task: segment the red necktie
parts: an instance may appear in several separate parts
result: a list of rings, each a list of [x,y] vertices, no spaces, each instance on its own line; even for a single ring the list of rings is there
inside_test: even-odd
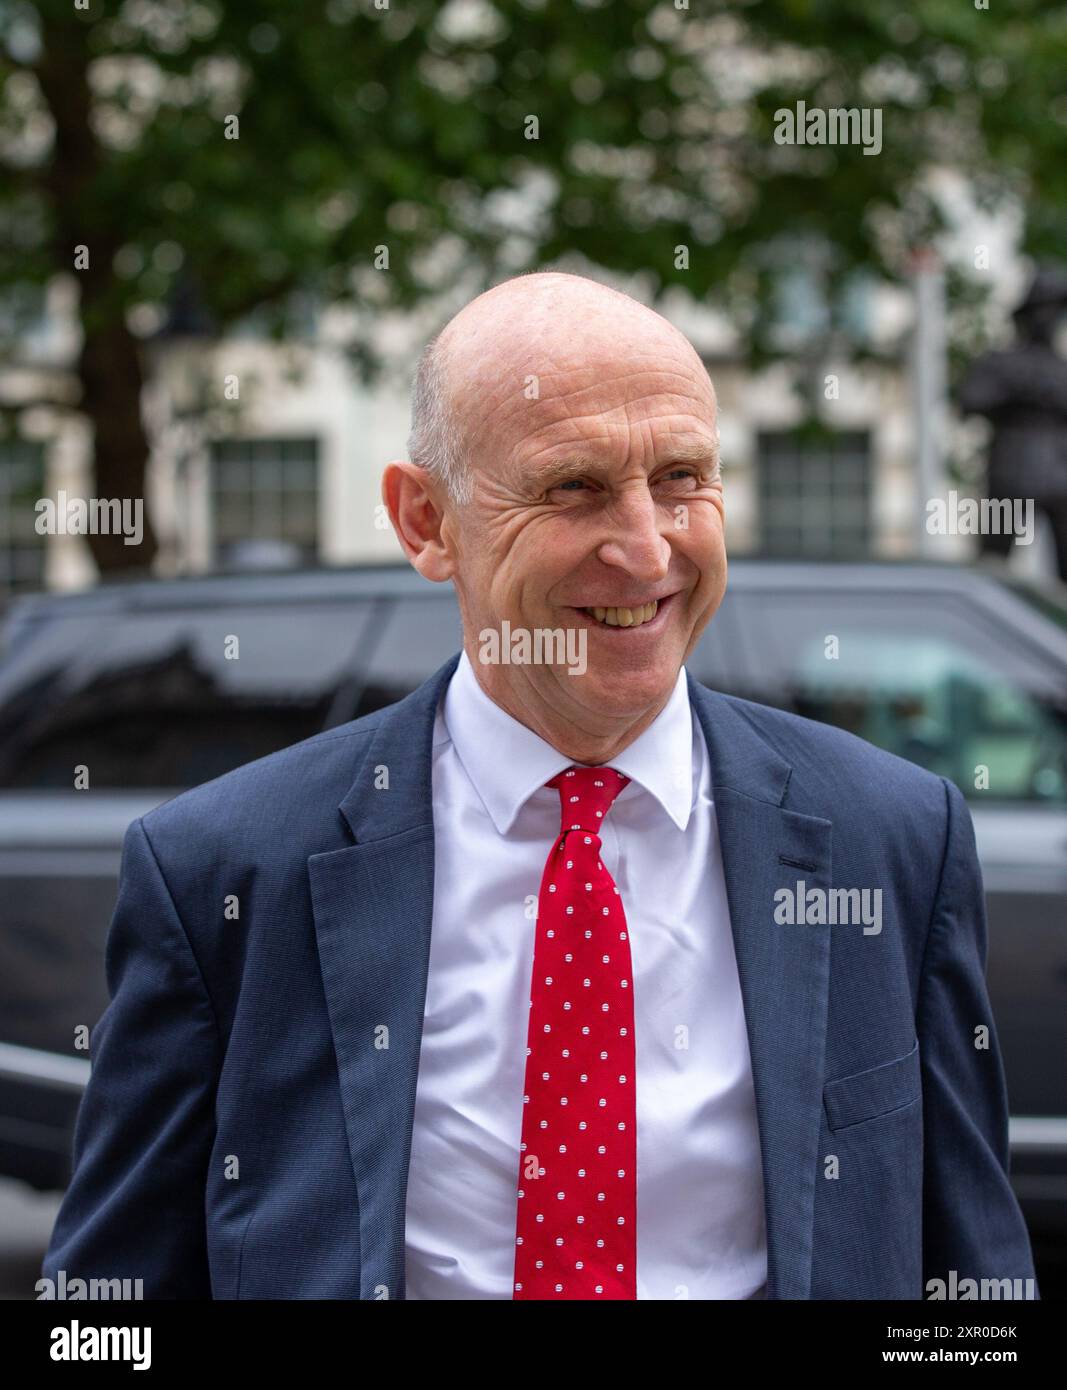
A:
[[[633,984],[628,930],[619,891],[600,858],[602,820],[629,779],[610,767],[571,767],[545,784],[560,790],[562,830],[550,850],[542,878],[534,946],[519,1176],[513,1299],[636,1299],[636,1136]]]

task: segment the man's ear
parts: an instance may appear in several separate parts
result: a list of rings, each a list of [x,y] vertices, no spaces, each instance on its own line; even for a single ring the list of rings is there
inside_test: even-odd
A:
[[[383,472],[381,494],[397,538],[411,564],[424,578],[442,583],[452,577],[454,564],[443,530],[445,500],[440,484],[422,467],[406,461],[394,461],[387,464]]]

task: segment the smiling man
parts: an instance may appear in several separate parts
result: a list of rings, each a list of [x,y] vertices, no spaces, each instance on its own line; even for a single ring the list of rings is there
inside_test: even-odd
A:
[[[965,1280],[1033,1280],[1027,1233],[1008,1181],[1005,1083],[984,981],[985,919],[973,830],[958,788],[843,732],[705,689],[683,665],[722,600],[727,578],[715,392],[692,345],[654,311],[584,278],[548,272],[507,281],[467,305],[424,352],[416,375],[410,460],[386,468],[382,492],[403,551],[424,577],[456,586],[464,647],[407,699],[180,796],[131,826],[107,958],[112,1000],[93,1036],[93,1071],[76,1128],[76,1169],[44,1264],[45,1277],[142,1277],[147,1297],[574,1300],[691,1299],[919,1299]],[[485,634],[579,633],[586,660],[486,660]],[[877,931],[848,905],[878,901]],[[803,909],[784,921],[778,904],[794,896]]]
[[[398,536],[414,566],[428,579],[454,581],[463,620],[466,653],[475,662],[477,634],[509,621],[512,630],[587,629],[588,671],[578,680],[562,666],[485,666],[479,670],[480,685],[493,701],[559,751],[583,763],[607,762],[648,728],[667,702],[685,660],[721,601],[727,578],[715,392],[700,358],[687,340],[662,317],[622,294],[576,276],[546,273],[514,279],[481,296],[457,315],[424,355],[416,384],[412,452],[419,463],[391,465],[383,489]]]

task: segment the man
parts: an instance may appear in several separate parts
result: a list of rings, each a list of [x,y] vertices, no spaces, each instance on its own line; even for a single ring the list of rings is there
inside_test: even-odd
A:
[[[454,582],[463,618],[464,648],[407,699],[182,795],[131,826],[107,962],[113,999],[94,1035],[94,1068],[77,1126],[75,1172],[45,1262],[46,1275],[143,1277],[146,1297],[434,1299],[921,1299],[934,1278],[1032,1278],[1027,1234],[1008,1182],[1005,1085],[983,977],[986,926],[973,831],[955,786],[835,729],[711,692],[690,680],[683,664],[724,596],[726,561],[714,389],[692,345],[655,312],[584,278],[546,272],[505,282],[467,305],[423,354],[414,395],[413,461],[387,467],[382,492],[404,553],[427,579]]]

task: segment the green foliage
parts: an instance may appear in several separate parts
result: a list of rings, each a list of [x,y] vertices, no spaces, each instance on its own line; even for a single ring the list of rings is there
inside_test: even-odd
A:
[[[1067,10],[1035,0],[994,0],[982,11],[969,0],[915,0],[905,9],[886,0],[754,0],[690,5],[501,0],[470,6],[394,0],[384,10],[365,0],[146,0],[74,11],[71,0],[43,0],[34,7],[6,2],[0,6],[0,48],[5,50],[0,156],[8,171],[0,204],[0,286],[42,282],[71,263],[72,237],[117,258],[112,290],[93,301],[103,316],[164,299],[178,274],[191,275],[220,328],[261,304],[284,309],[293,287],[364,309],[353,357],[374,368],[374,310],[410,306],[455,282],[457,246],[485,282],[573,254],[616,271],[646,271],[654,290],[674,283],[739,315],[757,356],[769,349],[770,281],[802,244],[819,244],[828,293],[859,266],[901,278],[910,248],[936,234],[941,214],[922,177],[931,164],[961,168],[990,205],[1015,194],[1027,200],[1026,250],[1041,256],[1061,251],[1067,202]],[[883,107],[883,151],[775,144],[774,112],[802,99],[812,106]],[[538,175],[548,190],[519,216],[500,194],[525,188]],[[389,272],[373,269],[374,248],[389,246]],[[239,116],[240,139],[225,139],[225,120]],[[679,244],[690,247],[689,269],[674,267]],[[539,139],[524,138],[529,115],[539,121]]]

